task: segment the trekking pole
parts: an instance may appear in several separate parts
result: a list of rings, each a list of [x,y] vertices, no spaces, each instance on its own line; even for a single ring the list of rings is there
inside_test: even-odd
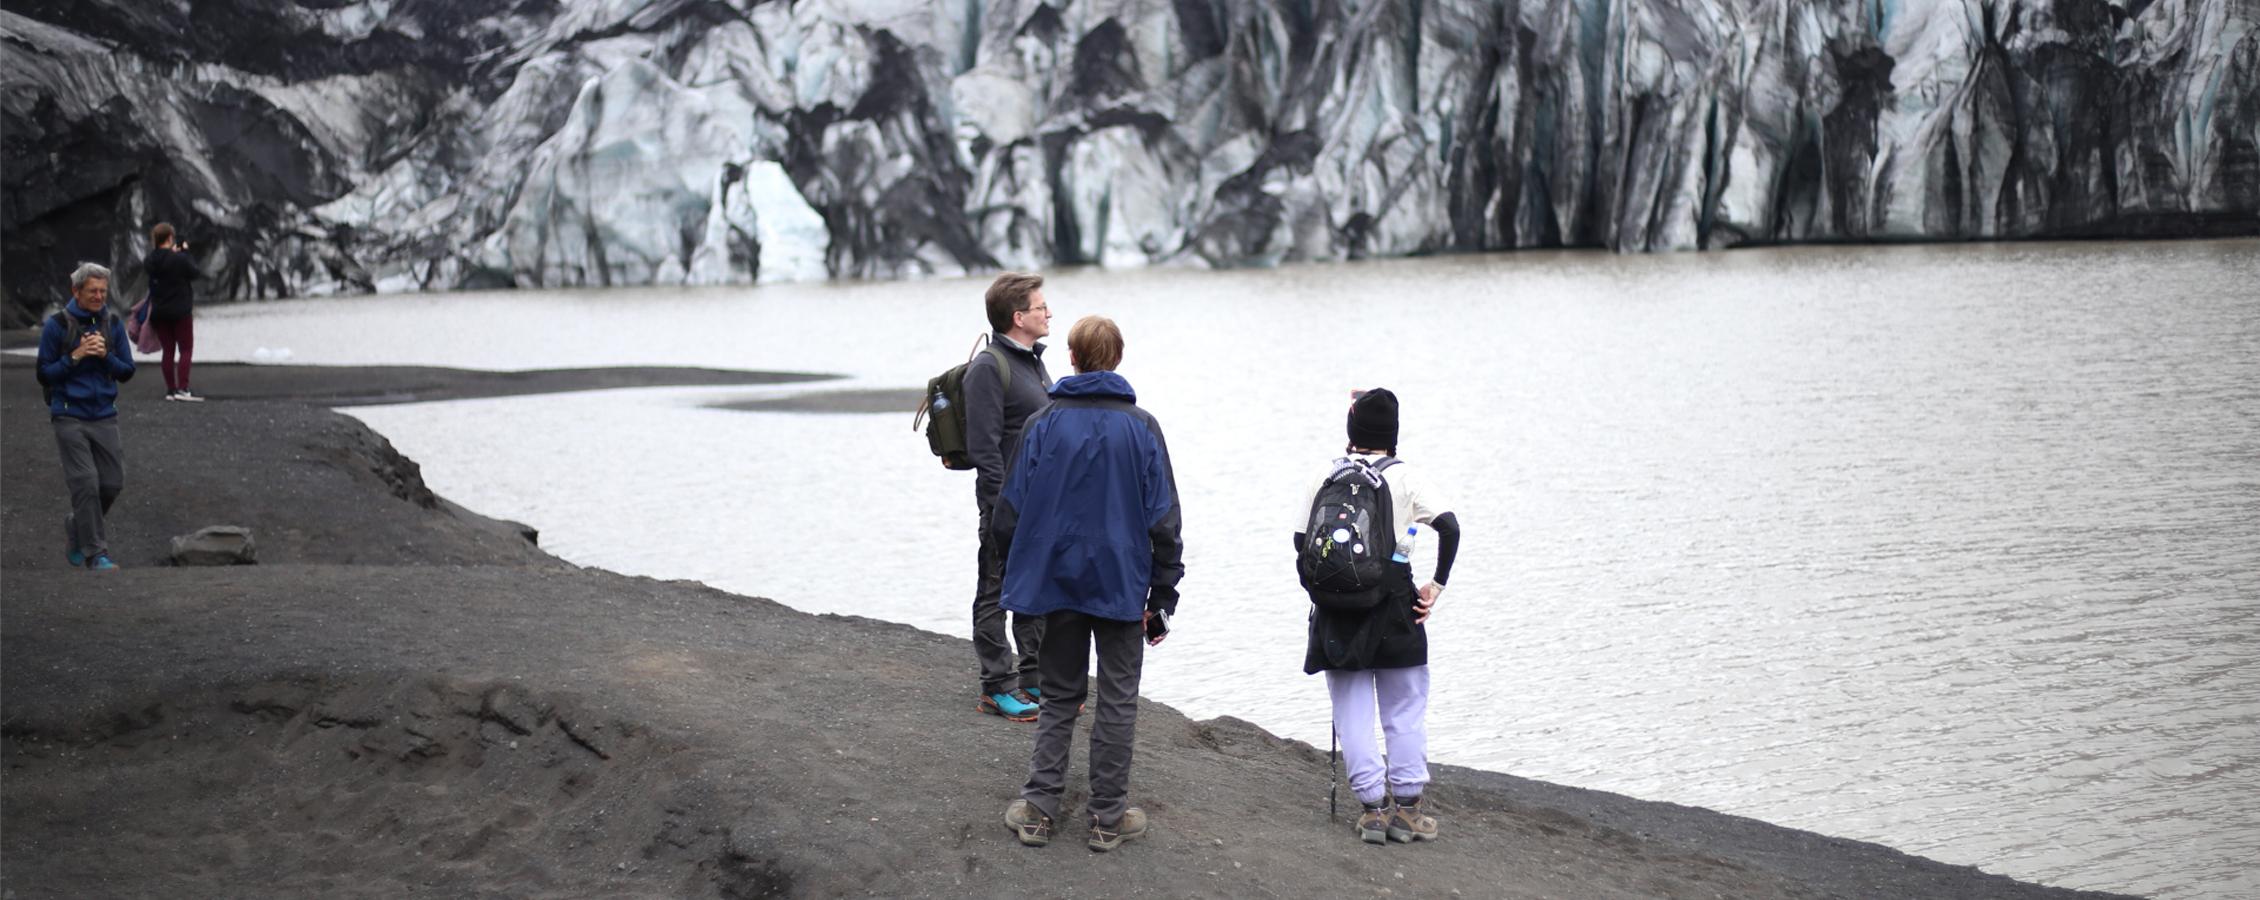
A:
[[[1329,798],[1329,823],[1338,821],[1339,753],[1339,739],[1338,730],[1330,728],[1330,775]]]

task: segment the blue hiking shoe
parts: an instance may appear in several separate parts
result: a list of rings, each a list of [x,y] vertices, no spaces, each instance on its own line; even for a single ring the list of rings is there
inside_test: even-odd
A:
[[[1029,702],[1021,692],[1016,691],[1011,693],[996,693],[983,695],[977,705],[977,710],[983,713],[995,715],[1017,722],[1032,722],[1036,720],[1039,708],[1034,702]]]
[[[87,560],[86,565],[90,570],[99,571],[117,570],[119,566],[113,562],[106,553],[99,553]]]
[[[1021,690],[1021,693],[1025,694],[1028,700],[1032,703],[1040,706],[1042,695],[1039,687],[1026,687]],[[1087,704],[1079,704],[1077,708],[1078,715],[1085,711]]]

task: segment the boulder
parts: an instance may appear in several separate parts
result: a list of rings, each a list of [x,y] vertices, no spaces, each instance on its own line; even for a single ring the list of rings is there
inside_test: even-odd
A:
[[[206,527],[188,535],[173,537],[171,545],[171,560],[175,565],[190,566],[211,566],[256,564],[256,546],[250,528],[223,525]]]

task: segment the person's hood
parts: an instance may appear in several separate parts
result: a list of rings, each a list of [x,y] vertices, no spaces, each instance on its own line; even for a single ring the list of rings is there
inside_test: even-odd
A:
[[[1126,379],[1111,370],[1071,375],[1056,381],[1048,393],[1054,398],[1116,398],[1135,403],[1136,399],[1134,391]]]
[[[65,304],[64,309],[67,313],[77,318],[90,321],[94,319],[97,314],[83,308],[75,297]],[[104,307],[105,312],[110,310],[110,306],[107,302]]]

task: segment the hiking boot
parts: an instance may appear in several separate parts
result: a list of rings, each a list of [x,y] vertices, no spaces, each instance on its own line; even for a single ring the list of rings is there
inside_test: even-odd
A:
[[[86,567],[91,570],[98,571],[106,571],[115,570],[119,568],[106,553],[98,553],[87,560]]]
[[[1039,847],[1048,845],[1053,832],[1053,822],[1050,817],[1042,815],[1031,803],[1024,799],[1010,803],[1005,814],[1005,822],[1015,833],[1019,841],[1024,845]]]
[[[1355,829],[1362,841],[1371,844],[1385,844],[1388,838],[1387,830],[1390,819],[1390,808],[1384,805],[1365,805],[1355,824]]]
[[[1419,796],[1401,801],[1389,811],[1386,827],[1386,835],[1389,840],[1405,843],[1417,841],[1431,841],[1437,839],[1439,826],[1436,819],[1421,812]]]
[[[1021,693],[1016,691],[1012,693],[1001,693],[987,694],[981,697],[977,704],[977,711],[984,713],[999,716],[1014,722],[1032,722],[1037,719],[1038,707],[1033,703],[1025,701]]]
[[[1147,817],[1141,809],[1133,807],[1126,810],[1120,819],[1112,826],[1104,826],[1093,819],[1090,826],[1089,849],[1095,852],[1107,852],[1119,847],[1123,842],[1143,837],[1147,831]]]

